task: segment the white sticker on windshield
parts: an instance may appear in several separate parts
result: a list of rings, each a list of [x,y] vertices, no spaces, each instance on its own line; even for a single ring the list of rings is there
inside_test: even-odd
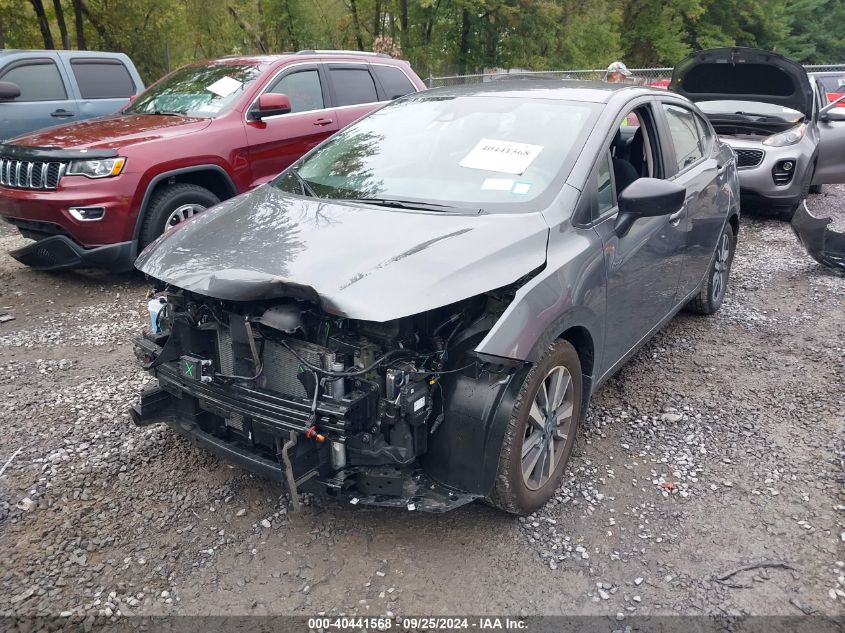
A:
[[[225,76],[205,88],[207,90],[221,97],[226,97],[232,94],[236,91],[241,88],[243,83],[229,76]]]
[[[469,154],[459,163],[461,167],[514,174],[522,174],[530,165],[542,150],[543,146],[482,138]]]
[[[513,184],[513,179],[490,178],[486,178],[481,185],[481,190],[510,191]]]

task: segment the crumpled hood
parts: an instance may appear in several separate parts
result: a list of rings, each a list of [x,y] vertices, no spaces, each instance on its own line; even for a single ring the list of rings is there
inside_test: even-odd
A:
[[[168,138],[201,131],[210,124],[211,119],[164,115],[133,114],[123,115],[118,114],[50,128],[16,138],[6,143],[31,147],[73,149],[87,148],[92,149],[120,149],[140,143],[163,138]]]
[[[740,100],[770,103],[794,109],[808,117],[812,116],[814,98],[808,75],[801,65],[781,55],[760,49],[733,47],[699,51],[676,65],[669,88],[695,102],[711,100]]]
[[[410,211],[341,204],[294,197],[266,185],[207,210],[159,238],[142,252],[135,266],[152,277],[190,291],[220,299],[242,301],[278,298],[288,296],[317,300],[327,312],[362,320],[385,321],[443,306],[511,283],[545,263],[549,227],[539,213],[475,215]]]

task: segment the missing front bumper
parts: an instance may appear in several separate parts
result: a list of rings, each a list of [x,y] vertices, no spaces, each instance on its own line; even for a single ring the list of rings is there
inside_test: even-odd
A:
[[[418,466],[350,466],[334,473],[319,456],[320,447],[308,440],[300,427],[297,448],[292,460],[292,470],[296,490],[318,494],[354,505],[391,507],[437,513],[449,511],[478,499],[480,495],[470,494],[444,486],[427,476]],[[225,428],[220,435],[203,429],[201,421],[205,411],[194,406],[195,398],[186,392],[181,398],[158,386],[144,391],[140,402],[129,410],[135,425],[142,426],[163,423],[178,433],[220,457],[262,477],[287,485],[284,467],[258,446],[252,432],[247,437],[234,433],[227,439]],[[277,439],[284,441],[289,438],[293,425],[287,421],[272,426],[262,425],[265,445]],[[218,402],[219,414],[237,413]]]
[[[832,218],[818,218],[812,215],[804,202],[797,209],[792,219],[791,225],[794,232],[811,257],[824,266],[841,270],[845,270],[845,234],[830,230],[827,226],[832,222]]]

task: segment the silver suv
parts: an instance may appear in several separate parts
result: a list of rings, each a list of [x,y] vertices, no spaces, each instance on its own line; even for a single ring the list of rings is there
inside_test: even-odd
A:
[[[669,88],[693,100],[710,120],[722,140],[736,151],[743,205],[765,207],[788,221],[812,185],[845,182],[845,110],[837,107],[837,103],[828,103],[825,91],[799,64],[776,53],[750,48],[720,48],[697,52],[676,66]]]

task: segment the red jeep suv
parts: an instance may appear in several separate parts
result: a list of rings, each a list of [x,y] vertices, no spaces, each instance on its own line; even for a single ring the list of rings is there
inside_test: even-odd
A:
[[[275,56],[231,57],[182,67],[158,81],[116,115],[44,130],[0,144],[0,215],[35,242],[10,253],[17,260],[36,269],[51,270],[85,267],[103,267],[118,271],[131,269],[137,252],[169,228],[214,204],[267,182],[324,139],[389,100],[426,88],[407,63],[376,53],[313,50]]]

